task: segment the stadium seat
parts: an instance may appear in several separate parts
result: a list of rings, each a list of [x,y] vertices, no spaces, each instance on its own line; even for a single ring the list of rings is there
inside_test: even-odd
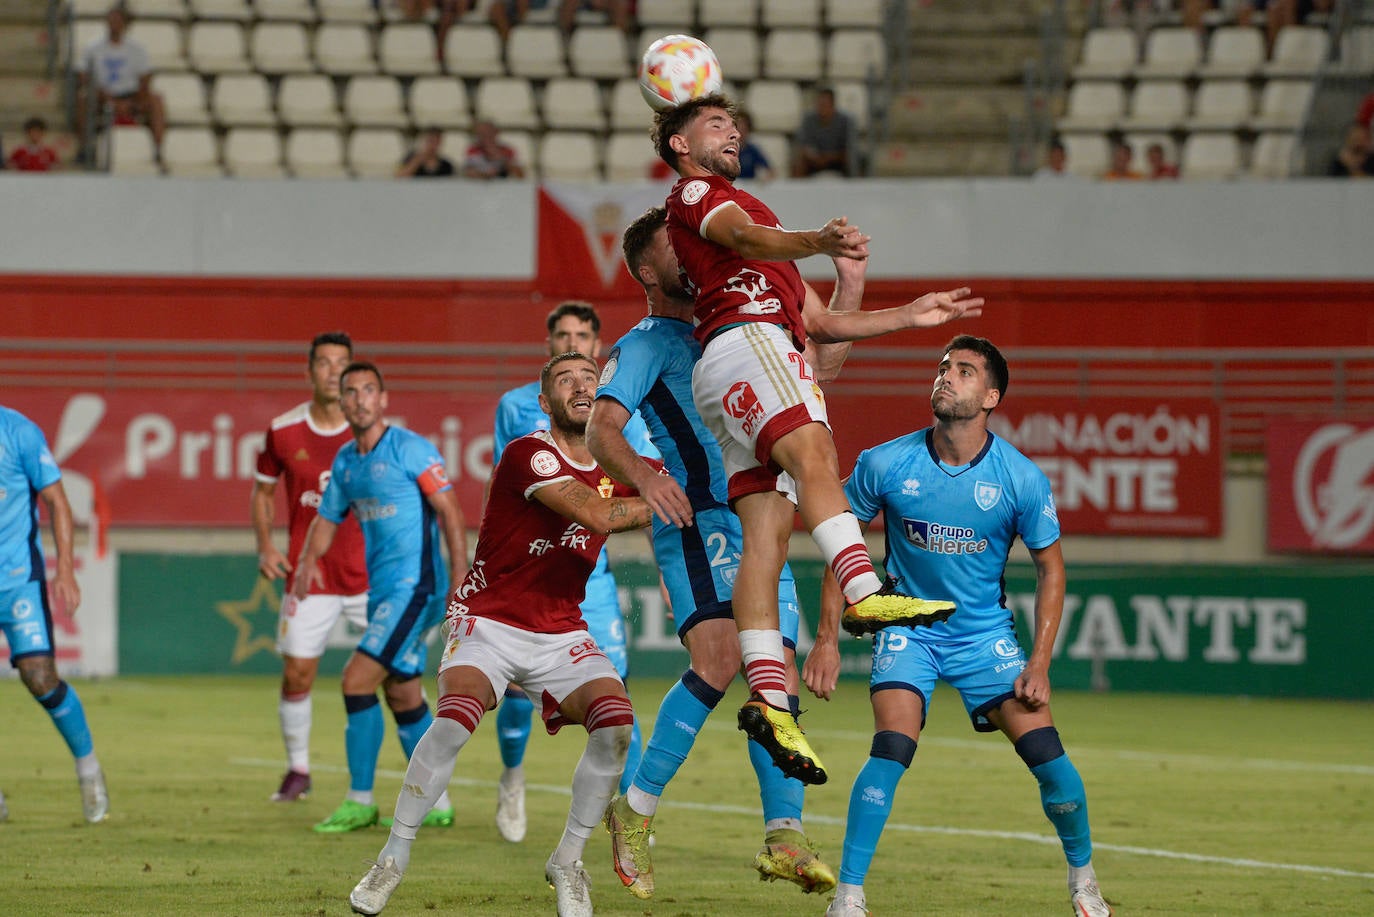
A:
[[[1175,129],[1187,116],[1189,105],[1189,92],[1181,81],[1152,80],[1139,83],[1132,93],[1127,113],[1120,123],[1123,129],[1129,131],[1169,131]]]
[[[1241,161],[1239,141],[1234,135],[1222,133],[1200,133],[1189,135],[1185,141],[1179,160],[1180,175],[1182,179],[1203,180],[1231,179],[1240,171]]]
[[[1216,29],[1212,34],[1207,47],[1206,59],[1197,72],[1205,80],[1224,78],[1248,78],[1263,66],[1265,59],[1265,51],[1263,35],[1259,29],[1247,26],[1224,26]]]
[[[192,69],[205,74],[214,74],[251,71],[252,67],[247,55],[247,49],[243,27],[236,22],[222,21],[195,21],[189,28],[187,35],[187,59]]]
[[[1108,27],[1089,29],[1084,40],[1079,61],[1072,71],[1074,80],[1096,79],[1107,80],[1119,80],[1128,76],[1139,60],[1139,48],[1136,34],[1132,29],[1123,27]]]
[[[124,4],[134,21],[153,19],[167,19],[182,22],[191,17],[185,0],[127,0]],[[94,0],[89,5],[99,5],[101,16],[112,4],[107,0]],[[73,8],[76,15],[87,15],[74,3]]]
[[[618,132],[612,134],[606,144],[605,155],[606,181],[616,182],[639,181],[647,179],[651,167],[657,158],[647,137],[641,133]]]
[[[1262,69],[1263,74],[1269,79],[1289,77],[1312,78],[1320,70],[1330,51],[1329,35],[1324,28],[1315,26],[1285,26],[1278,33],[1269,62]]]
[[[266,77],[256,73],[232,74],[220,75],[215,81],[210,96],[210,107],[213,119],[217,124],[227,127],[250,126],[276,126],[276,117],[272,108],[271,95]]]
[[[502,49],[499,36],[495,29],[488,25],[466,25],[460,24],[451,28],[447,34],[443,50],[446,69],[449,73],[469,78],[504,75],[506,71],[502,56]]]
[[[327,76],[310,74],[306,75],[291,75],[283,78],[278,89],[277,101],[278,113],[283,124],[288,127],[341,127],[343,123],[338,107],[337,97],[333,81]]]
[[[471,143],[471,137],[467,131],[459,130],[447,130],[443,132],[440,147],[440,154],[450,160],[459,174],[462,173],[463,164],[466,158],[466,152]]]
[[[1374,24],[1352,26],[1342,34],[1340,42],[1340,58],[1338,63],[1340,72],[1349,75],[1363,74],[1374,77]]]
[[[596,79],[615,79],[634,74],[637,68],[630,65],[630,49],[625,34],[620,30],[611,26],[580,27],[573,32],[569,42],[569,62],[572,75]]]
[[[213,132],[208,127],[170,127],[165,133],[161,150],[162,161],[167,175],[178,177],[222,177],[225,173],[219,162],[217,143]]]
[[[646,103],[635,79],[628,78],[617,81],[612,87],[609,101],[610,129],[617,131],[641,131],[641,135],[646,137],[653,120],[653,112]]]
[[[1301,126],[1313,99],[1314,82],[1306,80],[1270,80],[1263,88],[1256,113],[1248,122],[1248,126],[1252,131],[1296,130]]]
[[[1264,132],[1257,137],[1251,152],[1251,159],[1248,173],[1251,177],[1269,179],[1283,179],[1295,174],[1300,174],[1300,164],[1294,159],[1299,150],[1296,135],[1290,132]]]
[[[818,31],[821,25],[821,0],[790,0],[784,3],[768,2],[761,4],[762,27],[767,30],[782,28],[800,28]]]
[[[465,84],[459,78],[440,76],[421,76],[412,83],[409,95],[409,109],[412,121],[419,128],[465,128],[471,125],[470,105]]]
[[[1189,131],[1208,130],[1236,130],[1245,125],[1253,110],[1252,92],[1247,82],[1239,79],[1216,79],[1204,81],[1195,93],[1193,113],[1184,123],[1184,128]]]
[[[1056,127],[1062,131],[1078,131],[1099,132],[1113,129],[1125,114],[1126,96],[1121,84],[1115,81],[1080,80],[1071,86],[1067,96],[1065,114],[1057,120]]]
[[[111,174],[125,176],[144,176],[159,175],[161,171],[156,160],[155,149],[150,131],[142,126],[113,127],[108,131],[109,151],[109,170]]]
[[[743,104],[751,116],[754,131],[764,132],[775,131],[789,134],[796,131],[800,124],[803,112],[802,94],[797,82],[789,80],[756,80],[749,84],[743,95]]]
[[[370,179],[391,178],[406,156],[406,147],[400,131],[388,129],[360,129],[352,132],[349,136],[346,147],[347,162],[353,175],[359,178]]]
[[[188,6],[192,19],[196,21],[225,20],[246,23],[253,19],[254,13],[247,0],[188,0]]]
[[[372,0],[315,0],[321,23],[353,23],[373,26],[378,20],[377,10]]]
[[[549,128],[559,130],[576,130],[602,132],[606,131],[606,116],[602,109],[600,91],[593,80],[566,77],[550,80],[546,86],[542,98],[543,123]]]
[[[375,127],[406,128],[410,126],[409,117],[404,106],[400,82],[396,78],[385,75],[359,75],[349,80],[343,92],[342,107],[345,120],[354,126]]]
[[[327,73],[337,75],[372,74],[377,72],[377,66],[372,49],[371,39],[366,28],[359,23],[341,23],[325,22],[318,27],[314,36],[314,57],[320,69]]]
[[[884,0],[824,0],[825,22],[830,29],[853,27],[881,29],[884,24]]]
[[[820,36],[816,31],[803,29],[779,29],[769,31],[764,40],[762,52],[763,76],[770,79],[788,79],[812,82],[819,79],[824,71],[822,66],[825,55]]]
[[[1190,76],[1200,64],[1202,47],[1198,33],[1191,28],[1166,26],[1154,29],[1147,35],[1144,60],[1131,71],[1136,79],[1184,79]]]
[[[596,141],[592,134],[579,132],[546,131],[539,140],[540,179],[544,181],[576,181],[581,182],[600,181],[601,174]]]
[[[514,77],[495,77],[481,81],[477,88],[474,101],[475,115],[478,119],[492,121],[498,128],[515,129],[538,129],[539,123],[532,88],[527,80]]]
[[[746,27],[752,29],[758,26],[760,0],[699,0],[698,13],[698,22],[711,27],[730,26]],[[714,49],[715,44],[707,41]]]
[[[289,21],[313,25],[318,18],[315,8],[309,0],[253,0],[254,13],[262,21]]]
[[[564,58],[563,38],[559,30],[553,26],[520,24],[512,28],[506,42],[506,59],[510,75],[533,79],[547,79],[566,75],[569,71]]]
[[[164,20],[137,20],[129,24],[128,37],[143,45],[149,56],[150,65],[154,71],[182,71],[190,69],[183,48],[183,31],[180,23]],[[105,36],[105,26],[99,22],[94,39],[98,40]],[[86,41],[81,47],[82,52],[90,44]]]
[[[667,34],[678,32],[690,32],[693,28],[695,20],[695,0],[637,0],[636,17],[642,27],[660,30]]]
[[[225,136],[222,153],[226,171],[232,178],[283,178],[281,139],[276,131],[262,128],[237,128],[229,131]]]
[[[426,24],[409,22],[387,24],[381,31],[378,38],[378,58],[382,70],[387,73],[400,76],[412,76],[426,74],[437,74],[440,70],[437,45],[433,28]]]
[[[315,68],[310,52],[306,28],[302,23],[287,21],[264,21],[253,26],[250,36],[250,49],[253,65],[260,72],[275,75],[313,72]]]
[[[870,104],[867,83],[854,80],[844,80],[830,83],[835,92],[837,108],[853,117],[860,133],[867,132],[870,121]]]
[[[525,170],[525,180],[533,180],[537,178],[539,165],[537,157],[537,146],[533,134],[527,131],[511,130],[501,132],[500,141],[511,147],[516,152],[516,162]]]
[[[1067,163],[1067,170],[1072,174],[1087,177],[1098,177],[1108,168],[1110,149],[1106,136],[1102,134],[1065,134],[1060,138],[1065,148]]]
[[[759,77],[760,55],[757,33],[750,29],[713,27],[706,31],[703,39],[715,52],[724,73],[729,75],[729,79],[736,82],[747,82]]]
[[[344,161],[344,146],[339,131],[319,128],[302,128],[291,132],[286,141],[285,150],[286,164],[292,175],[302,178],[344,178],[348,176]]]
[[[758,132],[751,135],[750,140],[756,144],[764,153],[775,176],[784,176],[789,174],[791,159],[791,144],[788,134],[784,133]]]
[[[172,125],[204,125],[210,123],[204,80],[196,73],[158,72],[153,75],[151,81],[152,91],[162,96],[167,124]]]
[[[841,29],[832,32],[827,42],[825,76],[829,81],[850,80],[866,80],[870,74],[881,79],[884,74],[887,65],[886,48],[883,32],[867,29]]]

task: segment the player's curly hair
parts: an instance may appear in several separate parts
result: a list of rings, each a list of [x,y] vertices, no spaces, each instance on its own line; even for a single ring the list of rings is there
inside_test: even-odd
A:
[[[678,159],[677,153],[671,149],[669,142],[670,138],[686,129],[704,109],[713,108],[724,109],[732,119],[736,117],[738,109],[735,103],[723,93],[712,93],[689,101],[674,107],[656,112],[650,136],[659,157],[676,171]]]

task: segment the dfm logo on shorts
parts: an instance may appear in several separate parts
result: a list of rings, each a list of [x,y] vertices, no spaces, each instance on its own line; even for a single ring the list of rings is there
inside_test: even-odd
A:
[[[732,417],[739,420],[745,435],[752,437],[755,432],[755,427],[763,417],[763,408],[749,382],[742,380],[731,386],[722,400],[725,411]]]
[[[1298,455],[1293,473],[1293,496],[1300,521],[1317,546],[1346,549],[1359,544],[1369,537],[1374,524],[1374,484],[1370,481],[1374,466],[1374,428],[1360,430],[1351,424],[1335,423],[1320,427],[1309,437]]]
[[[954,526],[903,517],[902,522],[903,530],[907,540],[919,549],[938,554],[958,555],[982,553],[988,548],[987,538],[977,539],[975,529],[963,526]]]
[[[574,664],[592,656],[605,656],[593,638],[589,638],[574,646],[569,650],[569,654]]]

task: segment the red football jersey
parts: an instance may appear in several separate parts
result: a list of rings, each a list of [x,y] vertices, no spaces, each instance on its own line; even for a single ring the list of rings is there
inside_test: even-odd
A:
[[[59,161],[56,153],[51,147],[43,146],[36,147],[26,145],[15,148],[10,155],[9,160],[10,168],[20,171],[39,172],[51,171]]]
[[[805,293],[799,269],[793,261],[746,260],[734,251],[706,239],[702,228],[719,208],[733,202],[760,225],[782,228],[777,216],[754,196],[737,188],[724,177],[716,176],[679,179],[666,201],[668,235],[695,302],[696,336],[703,342],[721,326],[748,321],[780,324],[792,335],[800,351],[807,341],[802,316]]]
[[[533,495],[539,488],[573,478],[599,491],[603,498],[636,496],[637,491],[617,483],[597,465],[577,466],[557,448],[549,431],[538,431],[509,442],[492,476],[490,493],[479,531],[473,566],[449,599],[448,615],[465,614],[490,618],[524,630],[542,633],[564,633],[586,627],[578,607],[607,535],[589,531],[539,502]]]
[[[332,461],[341,447],[354,441],[346,424],[335,430],[322,430],[315,427],[309,416],[309,403],[304,403],[271,421],[263,451],[258,455],[256,469],[258,480],[268,484],[284,477],[287,497],[289,529],[288,560],[294,565],[299,559],[309,525],[316,516],[323,492],[328,484]],[[363,534],[356,520],[351,513],[339,527],[331,547],[320,561],[324,585],[312,585],[310,592],[329,595],[357,595],[368,590]]]

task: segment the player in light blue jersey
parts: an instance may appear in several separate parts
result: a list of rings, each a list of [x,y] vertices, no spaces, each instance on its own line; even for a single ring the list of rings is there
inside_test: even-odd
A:
[[[498,708],[496,720],[499,748],[504,767],[498,785],[497,827],[503,837],[509,842],[520,842],[526,833],[525,792],[522,763],[531,731],[533,705],[523,692],[512,686]],[[591,635],[615,666],[623,681],[628,677],[627,636],[619,602],[617,583],[611,571],[607,552],[603,547],[579,608]],[[549,357],[573,351],[596,359],[600,351],[600,319],[593,306],[581,301],[567,301],[554,308],[546,318]],[[540,384],[538,380],[506,392],[498,402],[495,421],[492,465],[494,469],[508,443],[533,431],[549,429],[549,417],[539,406]],[[642,420],[636,415],[627,427],[627,435],[637,452],[655,459],[659,457]],[[638,763],[642,748],[641,731],[636,717],[620,789],[623,793]]]
[[[344,802],[314,829],[322,833],[343,833],[378,823],[378,809],[373,796],[376,765],[385,730],[376,690],[382,687],[407,758],[433,719],[419,682],[427,662],[423,634],[442,620],[449,587],[467,572],[465,520],[439,454],[426,439],[408,430],[387,425],[384,415],[389,400],[380,371],[371,362],[351,362],[340,376],[340,404],[355,439],[335,456],[316,520],[311,523],[292,588],[298,599],[307,596],[311,581],[320,577],[319,562],[347,513],[355,515],[363,531],[369,583],[366,631],[345,667],[341,680],[347,719],[345,742],[351,785]],[[453,807],[445,791],[425,818],[425,824],[448,826],[453,823]],[[446,566],[440,548],[441,535],[450,559]]]
[[[1111,911],[1096,884],[1084,784],[1064,749],[1051,716],[1049,666],[1063,611],[1065,574],[1056,509],[1047,476],[1013,446],[988,431],[988,417],[1004,397],[1008,383],[1007,363],[997,348],[985,339],[961,334],[944,349],[931,396],[934,425],[862,452],[844,491],[855,513],[865,523],[884,513],[887,574],[922,595],[956,602],[959,612],[928,628],[887,627],[875,636],[870,692],[876,726],[870,754],[851,791],[838,889],[826,914],[832,917],[867,915],[863,884],[901,777],[912,763],[937,678],[957,689],[976,732],[1003,731],[1038,782],[1043,810],[1058,833],[1068,864],[1068,884],[1074,913],[1080,917],[1109,917]],[[1017,536],[1029,550],[1037,575],[1032,651],[1028,657],[1018,643],[1002,587],[1005,564]],[[837,624],[844,601],[829,577],[823,590],[822,625],[802,673],[810,690],[825,699],[835,690],[839,668]]]
[[[53,624],[39,527],[38,504],[41,500],[48,512],[57,558],[52,593],[67,614],[74,614],[82,599],[74,568],[72,513],[61,480],[61,473],[40,428],[19,412],[0,406],[0,627],[8,644],[12,663],[29,692],[47,712],[74,757],[85,819],[93,824],[107,818],[109,804],[105,780],[94,747],[84,709],[75,689],[58,676],[55,665]],[[8,815],[0,795],[0,822]]]
[[[741,668],[741,650],[731,600],[742,547],[741,523],[728,504],[728,483],[720,448],[696,409],[690,385],[702,348],[693,335],[693,299],[683,288],[667,232],[664,208],[652,208],[625,230],[623,249],[629,271],[645,288],[650,314],[617,342],[605,367],[588,431],[589,445],[605,470],[627,482],[638,480],[641,494],[655,507],[654,548],[681,640],[690,654],[690,667],[663,698],[653,732],[631,786],[608,810],[606,821],[612,836],[617,873],[633,894],[646,898],[653,894],[654,878],[648,840],[660,796],[692,748],[697,734]],[[779,770],[762,746],[748,742],[749,755],[759,781],[766,834],[754,864],[764,878],[790,880],[808,891],[827,891],[835,885],[834,871],[820,860],[802,828],[804,784]],[[784,565],[778,597],[787,686],[793,715],[798,712],[795,655],[800,613],[792,571]],[[632,410],[642,415],[671,477],[664,477],[639,459],[625,435]],[[846,265],[832,308],[857,309],[861,297],[864,263]],[[818,347],[808,353],[822,379],[833,378],[849,349],[848,343]]]

